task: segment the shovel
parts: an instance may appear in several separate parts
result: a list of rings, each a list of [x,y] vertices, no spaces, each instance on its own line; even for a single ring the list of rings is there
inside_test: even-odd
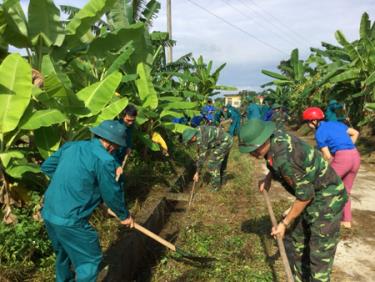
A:
[[[184,251],[164,239],[151,231],[140,225],[134,222],[134,228],[145,235],[153,239],[174,252],[181,257],[192,261],[198,262],[203,265],[207,265],[211,263],[216,260],[216,258],[206,257],[195,256]]]
[[[288,282],[294,282],[294,279],[286,253],[284,243],[281,237],[277,236],[277,241],[278,247],[283,264],[287,279]],[[263,193],[263,194],[266,204],[271,220],[273,227],[277,228],[277,223],[267,191],[264,188]]]

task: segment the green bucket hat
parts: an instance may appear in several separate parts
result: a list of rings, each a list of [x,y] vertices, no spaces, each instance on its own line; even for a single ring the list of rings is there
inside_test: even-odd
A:
[[[328,105],[331,105],[339,103],[336,101],[338,100],[333,99],[330,100]]]
[[[239,151],[242,153],[249,153],[255,150],[265,143],[275,130],[276,126],[274,122],[268,121],[264,121],[256,119],[252,119],[247,122],[241,127],[239,137]]]
[[[100,137],[120,146],[126,147],[126,140],[125,142],[126,134],[126,130],[125,126],[118,121],[110,120],[106,120],[97,126],[90,129],[91,132]]]
[[[272,109],[277,109],[282,107],[280,104],[276,103],[272,105]]]
[[[182,135],[183,143],[185,143],[185,144],[189,142],[193,137],[194,136],[198,133],[198,130],[196,129],[190,128],[186,128],[188,129],[185,129]]]

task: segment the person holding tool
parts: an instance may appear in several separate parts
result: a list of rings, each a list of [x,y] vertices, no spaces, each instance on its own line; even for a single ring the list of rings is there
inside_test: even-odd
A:
[[[204,125],[197,128],[191,128],[185,129],[182,136],[183,138],[183,143],[188,144],[196,143],[198,147],[198,157],[196,165],[197,169],[192,181],[199,182],[199,175],[207,156],[209,157],[208,164],[208,171],[211,176],[212,187],[214,191],[219,191],[224,181],[223,180],[229,153],[233,143],[233,138],[221,128],[213,126],[208,126]]]
[[[315,137],[318,149],[322,152],[324,159],[328,161],[337,174],[337,175],[341,177],[349,197],[343,211],[343,216],[341,224],[346,228],[351,228],[352,215],[351,212],[351,203],[350,196],[353,184],[360,167],[360,154],[356,148],[355,144],[359,136],[359,132],[353,128],[348,127],[346,124],[336,121],[324,121],[325,116],[322,110],[317,107],[308,107],[303,113],[303,120],[307,123],[309,127],[315,130]]]
[[[137,110],[135,106],[133,105],[127,105],[123,111],[122,114],[122,118],[118,121],[121,125],[125,126],[126,146],[121,146],[113,153],[114,157],[118,164],[117,170],[116,171],[116,175],[122,175],[123,171],[122,165],[125,159],[125,156],[129,157],[131,155],[132,147],[132,134],[137,115]],[[123,182],[123,178],[119,178],[122,179]]]
[[[123,190],[115,179],[117,164],[111,153],[120,146],[126,147],[124,126],[117,122],[108,120],[102,122],[99,126],[89,129],[95,135],[91,140],[70,142],[65,144],[42,164],[41,169],[51,180],[44,197],[43,207],[41,213],[50,239],[56,254],[56,281],[96,281],[102,256],[97,233],[89,223],[89,219],[95,209],[102,201],[113,210],[122,225],[133,227],[134,221],[126,207]]]
[[[253,119],[243,125],[240,131],[239,142],[239,149],[241,153],[248,153],[259,159],[265,158],[269,172],[259,183],[259,191],[270,189],[272,179],[279,181],[287,191],[296,197],[291,209],[284,219],[273,229],[271,235],[284,237],[286,229],[290,227],[295,259],[293,267],[294,276],[297,281],[329,281],[336,249],[339,238],[340,222],[344,205],[347,200],[347,195],[343,183],[319,152],[298,138],[280,129],[276,129],[275,123]]]

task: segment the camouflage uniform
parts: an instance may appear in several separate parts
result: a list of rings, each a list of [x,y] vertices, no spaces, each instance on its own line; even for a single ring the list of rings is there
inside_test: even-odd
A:
[[[277,128],[281,129],[279,128],[283,129],[285,124],[288,119],[288,117],[286,113],[280,110],[278,111],[274,111],[271,118],[271,121],[275,122],[277,127]]]
[[[280,181],[289,193],[293,194],[299,200],[311,200],[310,203],[296,220],[291,229],[291,234],[294,250],[294,271],[296,281],[329,281],[334,257],[339,236],[340,221],[343,207],[347,199],[347,195],[343,183],[326,161],[322,157],[319,152],[297,138],[281,130],[276,130],[270,139],[271,145],[267,158],[267,164],[272,174],[273,178]]]
[[[233,142],[233,138],[221,128],[219,128],[212,126],[198,126],[197,140],[198,152],[197,167],[197,171],[201,171],[207,155],[208,157],[208,171],[211,176],[211,183],[215,189],[219,189],[222,183],[222,179],[225,171],[230,149],[231,149]]]

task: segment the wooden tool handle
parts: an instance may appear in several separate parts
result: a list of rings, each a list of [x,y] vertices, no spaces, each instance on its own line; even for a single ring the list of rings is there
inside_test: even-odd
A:
[[[280,255],[282,259],[288,282],[294,282],[294,279],[286,253],[284,244],[283,239],[278,236],[277,237],[277,242],[280,254]],[[270,200],[266,189],[263,189],[263,194],[266,204],[271,220],[273,227],[277,228],[277,221],[274,214]]]
[[[126,154],[122,163],[121,168],[124,169],[126,164],[126,162],[128,158],[128,154]],[[116,175],[116,179],[115,177],[116,182],[118,182],[121,175],[122,174],[120,174]]]
[[[172,251],[176,251],[176,246],[162,238],[156,234],[147,229],[140,225],[136,223],[134,223],[134,228],[142,233],[147,236],[151,238],[168,248],[172,250]]]
[[[193,184],[192,189],[190,194],[189,205],[188,203],[188,208],[190,208],[193,198],[195,190],[196,181],[193,181]]]

